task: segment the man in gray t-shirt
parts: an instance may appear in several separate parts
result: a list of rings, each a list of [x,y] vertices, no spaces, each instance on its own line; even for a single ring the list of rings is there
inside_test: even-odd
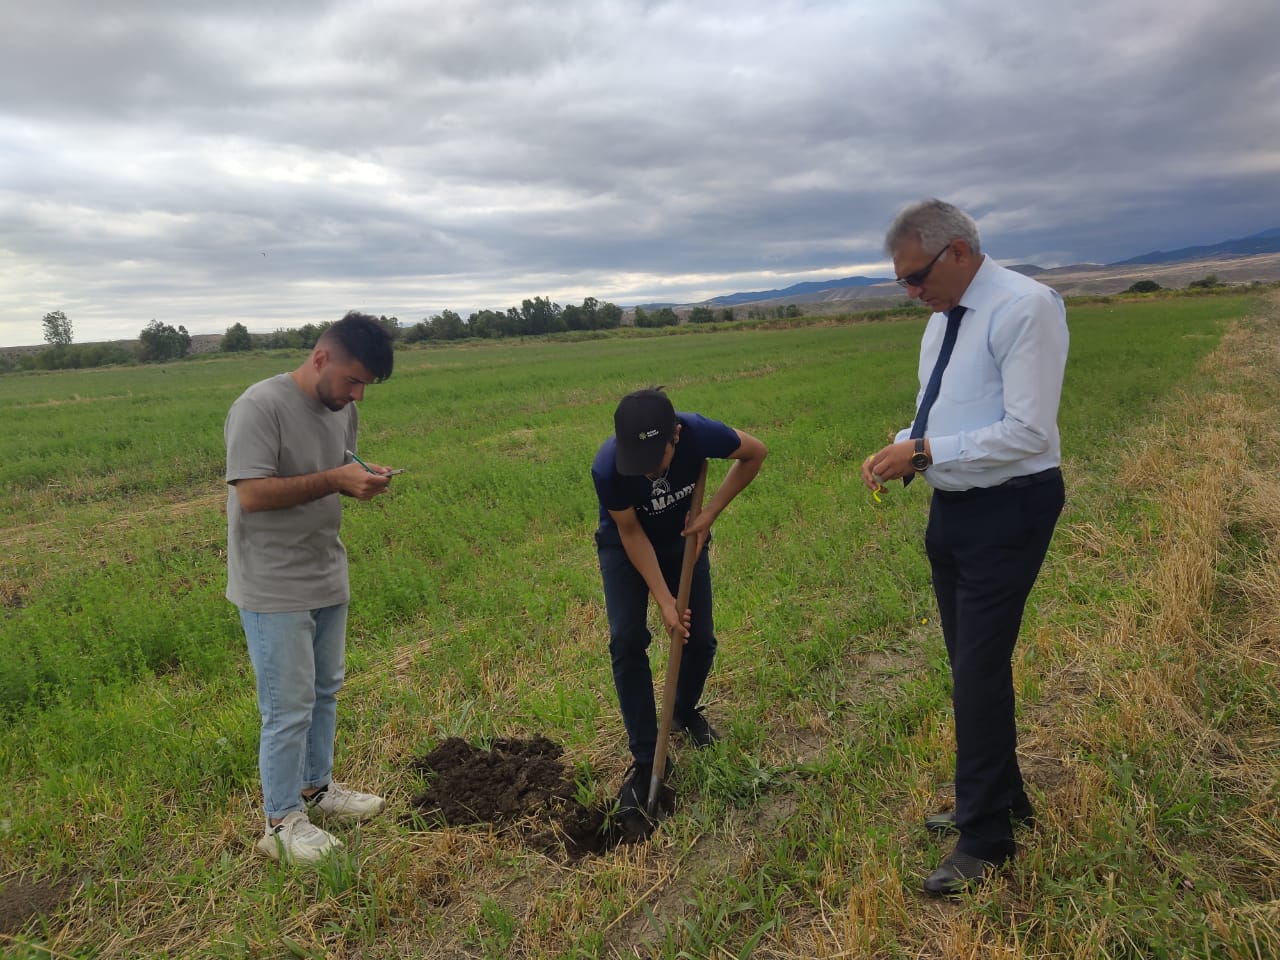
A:
[[[273,859],[312,864],[342,843],[310,822],[307,810],[360,820],[383,811],[383,798],[346,788],[332,779],[337,694],[344,678],[346,618],[349,593],[346,553],[338,535],[342,510],[339,494],[367,500],[389,489],[390,469],[356,460],[358,414],[354,402],[362,399],[365,386],[389,378],[394,360],[390,336],[374,317],[352,312],[327,329],[306,361],[295,370],[251,385],[231,406],[224,429],[227,450],[228,582],[226,596],[239,610],[255,672],[262,724],[259,759],[267,825],[256,849]]]

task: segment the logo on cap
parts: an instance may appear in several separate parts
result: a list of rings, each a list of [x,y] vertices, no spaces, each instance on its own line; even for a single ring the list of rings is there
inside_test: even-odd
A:
[[[641,431],[638,435],[638,437],[641,441],[657,435],[660,431],[657,429],[653,429],[646,431]]]

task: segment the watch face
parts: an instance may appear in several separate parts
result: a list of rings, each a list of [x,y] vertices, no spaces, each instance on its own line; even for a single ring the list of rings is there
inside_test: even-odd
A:
[[[922,471],[926,469],[929,464],[927,456],[924,454],[916,454],[912,456],[912,466],[918,471]]]

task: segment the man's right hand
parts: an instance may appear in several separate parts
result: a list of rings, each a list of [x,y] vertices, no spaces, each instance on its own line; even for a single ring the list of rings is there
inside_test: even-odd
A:
[[[332,475],[339,492],[365,502],[386,491],[390,483],[390,477],[386,475],[371,473],[359,464],[351,463],[333,470]]]
[[[691,611],[686,609],[681,617],[678,613],[675,598],[671,598],[669,602],[664,602],[659,605],[665,628],[669,636],[676,638],[687,644],[691,626]]]

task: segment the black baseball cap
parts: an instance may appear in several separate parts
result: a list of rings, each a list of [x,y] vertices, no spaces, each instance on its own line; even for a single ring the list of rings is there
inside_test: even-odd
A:
[[[650,387],[627,395],[619,402],[614,415],[616,444],[615,465],[618,473],[627,476],[637,476],[653,472],[660,465],[668,442],[674,437],[677,420],[673,404],[660,387]]]

